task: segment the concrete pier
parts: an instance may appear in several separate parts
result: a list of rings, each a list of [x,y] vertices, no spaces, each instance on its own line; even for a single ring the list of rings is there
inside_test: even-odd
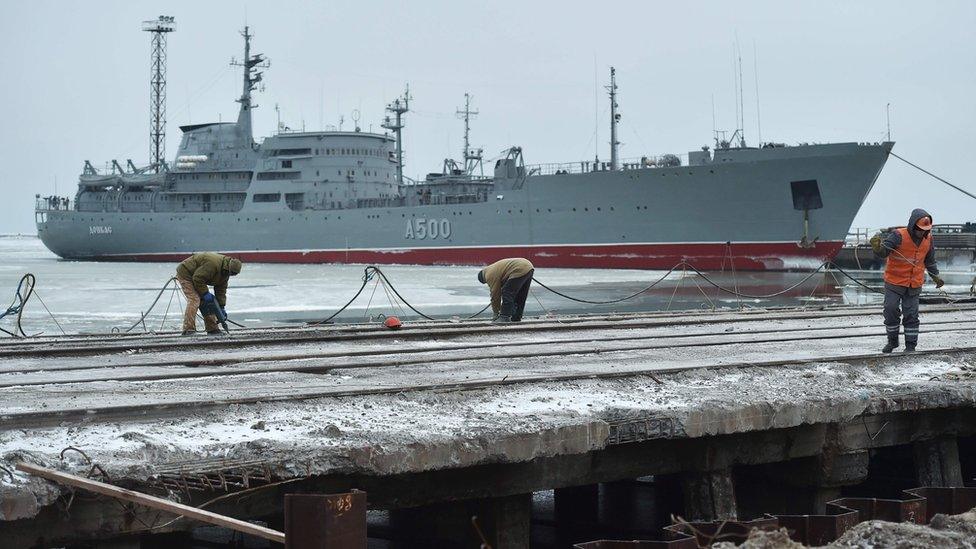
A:
[[[528,320],[518,325],[495,326],[485,323],[409,322],[398,332],[368,324],[243,331],[221,338],[182,338],[173,334],[3,340],[0,349],[0,458],[10,474],[0,470],[0,537],[17,547],[88,540],[133,539],[140,534],[184,530],[194,525],[159,513],[93,497],[74,497],[67,488],[13,472],[13,464],[26,460],[197,505],[239,491],[247,496],[218,499],[207,509],[244,519],[280,515],[284,493],[335,493],[355,488],[367,491],[370,509],[389,510],[392,529],[407,536],[480,542],[471,515],[493,547],[528,547],[532,493],[554,489],[555,522],[598,520],[597,485],[654,476],[675,491],[683,507],[665,510],[688,518],[725,519],[764,504],[778,505],[747,478],[788,478],[802,495],[799,512],[817,512],[844,487],[864,481],[875,449],[908,447],[919,483],[954,487],[964,480],[957,441],[976,437],[976,307],[941,305],[923,307],[919,353],[881,355],[884,334],[877,307],[607,315]],[[624,518],[631,523],[652,521],[644,515]]]

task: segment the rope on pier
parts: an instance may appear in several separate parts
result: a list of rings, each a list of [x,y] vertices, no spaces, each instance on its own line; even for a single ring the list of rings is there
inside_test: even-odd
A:
[[[374,277],[378,277],[378,281],[384,285],[384,289],[389,291],[412,311],[421,317],[428,320],[434,320],[434,318],[418,310],[402,296],[382,270],[378,266],[371,265],[365,267],[362,279],[362,284],[353,297],[337,311],[325,319],[313,322],[307,323],[308,326],[318,325],[328,323],[348,308],[362,293],[368,284]],[[473,319],[485,312],[491,304],[488,304],[478,312],[468,317],[468,320]]]
[[[64,336],[66,333],[57,319],[43,301],[35,288],[36,284],[36,276],[30,272],[23,275],[18,284],[14,299],[11,304],[4,312],[0,313],[0,319],[10,315],[16,315],[15,327],[13,332],[0,328],[1,331],[15,338],[25,337],[29,337],[24,331],[22,327],[22,315],[28,301],[31,297],[36,296],[38,300]]]
[[[783,295],[799,287],[821,272],[827,269],[832,269],[836,270],[855,283],[869,291],[879,294],[883,291],[865,284],[832,262],[824,262],[815,270],[798,282],[781,290],[768,294],[748,294],[732,288],[725,287],[714,281],[696,267],[686,262],[679,262],[658,279],[648,286],[637,292],[621,298],[603,301],[589,300],[568,295],[552,288],[535,278],[533,281],[550,292],[575,302],[590,304],[614,304],[635,298],[651,289],[664,280],[679,268],[683,271],[691,271],[699,276],[710,285],[722,292],[739,297],[749,299],[769,299]]]
[[[36,277],[31,273],[26,273],[20,280],[13,300],[6,310],[0,314],[0,319],[10,315],[16,315],[15,327],[13,332],[0,328],[0,330],[13,337],[27,337],[21,325],[23,309],[33,292],[36,281]]]

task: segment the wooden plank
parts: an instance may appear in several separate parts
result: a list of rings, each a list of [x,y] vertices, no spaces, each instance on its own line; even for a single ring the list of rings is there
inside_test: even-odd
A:
[[[263,527],[244,521],[232,518],[153,496],[118,487],[112,485],[20,461],[16,466],[17,469],[52,481],[156,509],[184,516],[188,518],[255,536],[281,544],[285,544],[285,534],[279,531]]]

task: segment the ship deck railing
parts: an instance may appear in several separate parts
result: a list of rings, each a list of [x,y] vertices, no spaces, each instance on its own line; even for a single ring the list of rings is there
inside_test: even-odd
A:
[[[525,169],[528,175],[552,175],[575,174],[606,171],[611,171],[611,161],[584,160],[575,162],[549,163],[526,165]],[[625,170],[648,169],[662,167],[675,167],[674,161],[682,162],[681,157],[687,155],[663,155],[659,156],[645,156],[637,158],[626,158],[619,161],[619,170]]]
[[[37,197],[35,203],[35,210],[39,212],[62,211],[69,211],[73,210],[73,202],[70,198],[64,197]]]

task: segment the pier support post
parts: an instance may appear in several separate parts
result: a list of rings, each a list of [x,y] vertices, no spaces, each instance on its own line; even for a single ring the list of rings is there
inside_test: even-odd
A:
[[[863,482],[868,477],[869,455],[867,451],[840,453],[831,451],[820,455],[764,465],[744,467],[737,470],[737,478],[740,482],[737,491],[738,512],[751,517],[766,512],[777,514],[825,514],[827,502],[841,497],[841,487]]]
[[[963,482],[957,442],[956,437],[943,437],[929,440],[916,441],[913,446],[914,461],[917,481],[920,486],[955,487],[963,487]]]
[[[394,510],[390,512],[390,520],[397,540],[407,541],[411,544],[424,544],[431,547],[456,548],[478,547],[483,542],[472,522],[472,517],[477,517],[478,529],[493,549],[529,549],[530,538],[532,493],[504,497],[470,500],[419,507]]]
[[[682,479],[682,490],[684,495],[685,519],[698,521],[721,520],[735,520],[737,516],[737,510],[734,486],[731,469],[722,469],[711,471],[700,471],[686,472]]]
[[[594,531],[599,520],[599,484],[594,484],[560,488],[554,489],[554,514],[557,526],[557,535],[560,546],[567,546],[580,541],[587,541],[587,537]]]

